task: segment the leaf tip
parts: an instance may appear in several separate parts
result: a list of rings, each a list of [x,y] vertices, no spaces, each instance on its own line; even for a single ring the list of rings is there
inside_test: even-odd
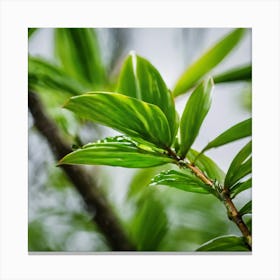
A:
[[[210,87],[208,88],[213,89],[214,85],[214,80],[212,76],[210,76],[206,77],[206,79],[204,80],[204,84],[206,87],[206,88]]]
[[[134,57],[136,57],[136,51],[135,50],[131,50],[129,53],[129,56]]]

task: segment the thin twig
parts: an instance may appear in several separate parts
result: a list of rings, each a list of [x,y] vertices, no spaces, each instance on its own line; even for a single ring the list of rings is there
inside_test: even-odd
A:
[[[240,215],[231,198],[228,190],[225,186],[221,186],[221,189],[217,190],[214,181],[207,177],[205,173],[192,163],[189,163],[182,159],[177,156],[177,155],[172,149],[168,148],[167,151],[170,157],[174,158],[177,162],[179,167],[183,168],[187,168],[191,170],[196,176],[206,184],[210,186],[211,188],[217,192],[217,197],[219,197],[223,202],[227,210],[229,219],[234,222],[241,232],[244,237],[249,248],[252,249],[252,236],[247,226],[243,220],[241,215]]]
[[[241,215],[239,213],[232,200],[231,200],[229,192],[224,188],[222,192],[221,193],[221,197],[223,200],[225,207],[227,208],[229,219],[233,221],[237,226],[242,233],[245,238],[246,241],[250,248],[251,250],[252,246],[252,236],[247,226],[244,222]]]

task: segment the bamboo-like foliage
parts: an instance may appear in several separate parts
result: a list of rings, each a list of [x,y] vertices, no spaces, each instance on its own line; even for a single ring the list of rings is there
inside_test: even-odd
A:
[[[174,188],[180,191],[212,195],[226,207],[228,217],[234,222],[241,232],[241,236],[220,236],[200,246],[197,251],[244,251],[251,250],[252,238],[249,227],[243,220],[243,215],[251,215],[251,200],[238,210],[232,200],[242,192],[252,187],[252,180],[250,176],[252,172],[252,141],[248,142],[233,159],[227,172],[223,172],[216,163],[204,152],[244,138],[252,138],[252,118],[245,120],[229,128],[207,144],[201,151],[194,150],[193,146],[199,134],[203,122],[211,108],[212,94],[215,94],[214,83],[223,83],[241,80],[251,80],[251,66],[231,69],[213,78],[207,77],[214,68],[231,53],[245,35],[246,29],[236,29],[219,41],[188,68],[179,78],[173,91],[169,90],[158,70],[146,59],[131,52],[124,61],[115,90],[107,91],[105,70],[102,63],[95,33],[88,29],[56,29],[56,51],[61,65],[57,66],[29,57],[29,72],[30,86],[39,90],[46,87],[65,92],[69,95],[64,106],[79,117],[111,128],[120,132],[121,136],[103,139],[83,146],[68,154],[59,161],[59,165],[71,164],[104,165],[134,168],[144,168],[168,165],[168,170],[160,171],[150,180],[149,189],[159,185]],[[159,241],[166,235],[167,219],[162,206],[155,198],[154,193],[149,197],[146,193],[145,200],[151,199],[135,217],[133,223],[136,229],[132,234],[135,242],[139,241],[138,250],[153,250],[159,246]],[[174,98],[188,91],[191,93],[180,118],[176,110]],[[153,242],[149,241],[148,235],[152,236],[151,229],[158,211],[162,211],[159,225],[153,237]],[[147,219],[147,235],[141,235],[140,230],[145,219]],[[90,85],[99,91],[77,92],[81,88],[86,89]]]

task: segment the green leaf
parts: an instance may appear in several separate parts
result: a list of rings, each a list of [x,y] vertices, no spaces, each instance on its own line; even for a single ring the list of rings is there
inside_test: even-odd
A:
[[[32,37],[31,36],[40,28],[28,28],[28,39]]]
[[[230,188],[231,198],[235,198],[238,194],[252,187],[252,178],[249,179],[243,182],[238,183],[232,187]]]
[[[170,146],[172,143],[169,127],[166,118],[160,109],[156,106],[118,93],[98,92],[94,92],[70,98],[72,99],[64,106],[68,109],[74,112],[80,116],[117,130],[133,137],[141,138],[160,147]]]
[[[191,192],[207,194],[211,193],[212,191],[211,187],[205,184],[199,179],[189,170],[185,170],[184,173],[173,170],[167,170],[169,171],[164,171],[159,174],[153,178],[150,185],[153,186],[158,185],[162,185],[171,187],[179,189],[187,192]]]
[[[161,76],[157,69],[148,61],[132,52],[127,58],[124,63],[121,71],[116,91],[126,95],[158,106],[162,111],[165,115],[168,121],[170,128],[172,139],[174,139],[176,135],[178,127],[178,123],[177,116],[175,108],[174,99],[172,95],[168,89]]]
[[[240,104],[247,112],[251,113],[252,111],[252,84],[253,83],[249,82],[248,83],[244,85],[242,90],[241,91],[241,97]]]
[[[87,83],[94,87],[94,89],[100,89],[99,87],[104,84],[106,75],[105,74],[105,69],[101,57],[100,48],[98,42],[97,36],[94,29],[88,28],[57,28],[55,31],[55,52],[64,70],[72,77],[83,83]]]
[[[184,158],[187,153],[192,145],[198,134],[203,121],[207,114],[210,108],[211,104],[211,94],[213,87],[213,79],[207,79],[198,86],[191,95],[186,105],[182,116],[180,126],[181,144],[180,153],[179,151],[180,156]]]
[[[154,151],[150,151],[144,150],[138,147],[136,143],[130,139],[126,137],[119,136],[112,138],[107,138],[102,141],[96,143],[92,143],[88,144],[81,148],[76,150],[69,154],[59,161],[59,165],[64,164],[77,164],[100,165],[118,166],[122,167],[135,168],[142,168],[156,166],[164,164],[173,162],[174,160],[170,158],[163,154]]]
[[[28,223],[28,251],[30,252],[37,251],[44,252],[53,251],[53,249],[47,241],[48,239],[48,235],[47,231],[44,226],[43,221],[42,223],[39,219]]]
[[[246,225],[247,225],[248,228],[251,233],[252,231],[252,215],[248,216],[250,215],[243,217],[244,220]]]
[[[127,195],[127,199],[134,199],[136,198],[143,193],[144,189],[146,189],[149,184],[154,176],[163,170],[163,168],[169,168],[166,166],[156,166],[158,167],[154,167],[142,169],[137,170],[129,183],[129,185]]]
[[[233,126],[221,134],[213,140],[210,142],[208,144],[202,151],[201,153],[202,153],[209,149],[218,147],[237,140],[247,137],[252,135],[252,117],[248,119],[243,121]]]
[[[32,57],[28,57],[28,87],[37,91],[41,92],[42,90],[49,91],[55,91],[60,93],[64,93],[66,96],[70,96],[78,94],[86,89],[79,83],[68,75],[63,71],[56,66],[51,64],[43,59]]]
[[[198,158],[199,152],[196,151],[192,149],[190,149],[187,155],[187,157],[192,164],[195,160],[195,165],[200,168],[203,172],[205,172],[207,176],[211,178],[212,180],[216,180],[221,183],[224,182],[225,174],[213,160],[205,155],[201,154]]]
[[[186,70],[178,80],[173,93],[175,97],[181,94],[184,93],[193,87],[197,83],[211,70],[221,62],[234,48],[241,40],[246,30],[239,28],[230,33],[223,38],[218,42],[209,50],[205,53]]]
[[[159,249],[160,244],[168,231],[168,219],[164,205],[161,202],[151,190],[144,193],[135,212],[135,215],[132,220],[129,224],[129,229],[132,240],[137,247],[137,251],[155,251]]]
[[[252,66],[251,64],[249,65],[245,65],[234,68],[227,71],[214,76],[215,77],[213,77],[215,84],[220,83],[230,82],[241,81],[250,81],[252,76]]]
[[[234,236],[220,236],[209,241],[200,246],[196,251],[249,251],[249,250],[243,238],[242,237]]]
[[[252,201],[250,201],[244,205],[239,211],[239,214],[242,216],[246,214],[252,214]]]
[[[252,165],[252,159],[251,157],[248,159],[252,152],[252,141],[251,141],[245,145],[235,157],[232,162],[227,172],[224,185],[228,187],[230,187],[234,185],[241,179],[247,175],[251,173]]]
[[[232,184],[234,184],[238,182],[239,180],[243,178],[249,174],[251,174],[252,170],[252,157],[249,158],[249,159],[245,161],[242,165],[240,165],[238,172],[233,176],[231,180]]]

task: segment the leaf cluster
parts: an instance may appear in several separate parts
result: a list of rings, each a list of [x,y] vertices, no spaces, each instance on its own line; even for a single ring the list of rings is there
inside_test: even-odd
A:
[[[57,29],[55,34],[57,43],[55,49],[59,62],[59,66],[52,65],[42,60],[33,58],[29,58],[29,86],[34,89],[49,88],[65,93],[69,99],[63,107],[73,112],[79,117],[111,128],[121,133],[122,135],[87,144],[60,159],[59,164],[110,165],[131,168],[145,168],[175,163],[176,168],[161,172],[152,179],[150,186],[162,185],[190,192],[213,195],[219,198],[220,186],[228,189],[232,199],[245,190],[251,188],[252,156],[252,145],[251,141],[242,148],[232,161],[227,172],[223,172],[213,160],[204,154],[208,150],[219,147],[240,139],[250,137],[252,132],[252,118],[248,119],[236,124],[213,139],[199,152],[192,148],[199,134],[203,122],[211,107],[214,84],[251,79],[251,65],[231,69],[212,78],[208,74],[241,42],[246,30],[240,28],[226,35],[187,69],[178,80],[173,90],[169,89],[157,69],[146,59],[132,52],[124,60],[117,84],[113,90],[108,90],[108,81],[105,68],[102,63],[96,35],[92,29]],[[148,250],[152,247],[147,244],[148,236],[141,236],[140,230],[143,219],[147,219],[147,226],[152,227],[153,222],[147,218],[149,214],[162,212],[162,205],[151,198],[151,202],[147,202],[134,221],[134,228],[139,229],[134,232],[140,242],[139,248]],[[202,246],[197,250],[231,250],[240,250],[246,247],[241,237],[220,237]],[[177,113],[174,98],[190,90],[191,92],[181,116]],[[167,224],[166,217],[162,215],[159,230],[150,241],[154,244],[163,237]],[[240,215],[251,214],[251,201],[240,210]],[[202,172],[200,177],[191,167],[197,167]],[[209,178],[210,184],[200,178]],[[88,89],[87,93],[79,94]]]

